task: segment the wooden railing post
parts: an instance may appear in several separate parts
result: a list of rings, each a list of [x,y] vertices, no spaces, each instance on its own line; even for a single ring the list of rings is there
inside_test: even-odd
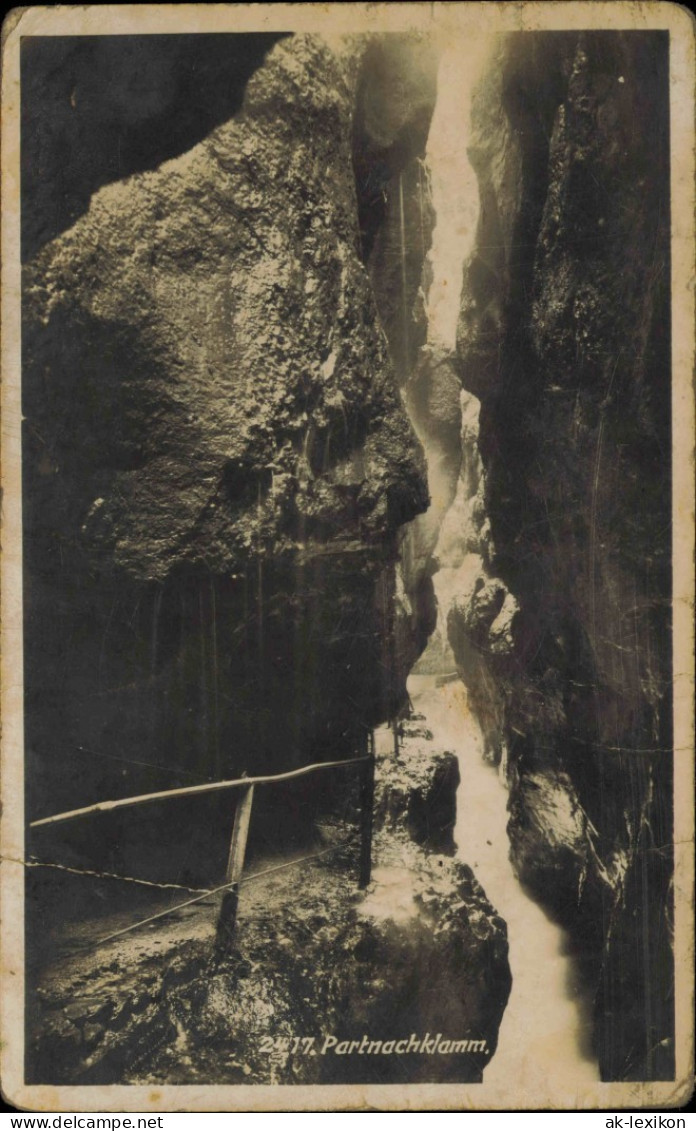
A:
[[[242,792],[236,807],[226,873],[226,883],[231,885],[223,894],[218,917],[215,945],[217,953],[222,952],[228,948],[234,934],[239,898],[239,886],[242,876],[252,808],[254,785],[249,785]]]
[[[393,737],[394,755],[397,760],[400,758],[399,724],[395,715],[391,722],[391,726]]]
[[[360,836],[359,888],[364,888],[368,886],[371,878],[373,817],[375,764],[375,751],[374,732],[371,731],[368,740],[368,748],[369,760],[364,763],[361,769],[360,784]]]

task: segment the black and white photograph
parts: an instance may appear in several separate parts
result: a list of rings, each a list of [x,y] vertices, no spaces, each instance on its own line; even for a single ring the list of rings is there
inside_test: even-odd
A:
[[[563,4],[203,5],[18,9],[3,32],[3,257],[3,1092],[29,1110],[344,1110],[677,1107],[693,1085],[693,605],[693,449],[693,23],[676,4]]]

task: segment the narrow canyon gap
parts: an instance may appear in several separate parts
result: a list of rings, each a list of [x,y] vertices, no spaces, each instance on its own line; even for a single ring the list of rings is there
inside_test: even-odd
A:
[[[32,871],[27,898],[29,1069],[36,1082],[289,1082],[486,1080],[505,1069],[505,1042],[495,1051],[513,976],[509,1010],[528,971],[512,931],[524,929],[485,881],[486,836],[472,842],[466,808],[483,781],[507,807],[512,900],[573,954],[558,1010],[577,1037],[577,1080],[673,1079],[669,243],[668,38],[660,33],[522,33],[470,43],[404,36],[359,36],[340,44],[305,35],[28,38],[23,49],[23,354],[27,811],[31,819],[104,799],[357,755],[378,732],[374,887],[356,900],[350,848],[306,867],[303,902],[294,883],[249,897],[234,955],[216,966],[208,952],[210,906],[189,920],[170,919],[143,952],[97,941],[137,917],[106,873],[206,889],[219,881],[234,806],[228,796],[164,804],[30,835],[28,856],[97,873],[92,881]],[[257,796],[249,852],[256,868],[328,848],[356,826],[356,781],[344,770]],[[486,1046],[469,1056],[368,1059],[259,1056],[259,1040],[276,1031],[322,1035],[319,1018],[352,1039],[380,1026],[387,1037],[442,1028]],[[508,859],[499,804],[494,815],[497,860]],[[71,949],[78,935],[92,956],[80,973]],[[162,908],[163,894],[141,893],[143,912]],[[399,752],[380,727],[392,722]]]

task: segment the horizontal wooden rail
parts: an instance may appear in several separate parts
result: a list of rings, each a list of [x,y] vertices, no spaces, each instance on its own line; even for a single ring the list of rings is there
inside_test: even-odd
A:
[[[311,764],[282,774],[240,778],[231,780],[200,784],[126,798],[102,802],[86,807],[65,812],[31,822],[30,827],[34,828],[62,822],[97,813],[106,812],[175,797],[191,796],[240,787],[246,787],[290,780],[319,770],[357,764],[370,760],[370,754],[349,759]]]

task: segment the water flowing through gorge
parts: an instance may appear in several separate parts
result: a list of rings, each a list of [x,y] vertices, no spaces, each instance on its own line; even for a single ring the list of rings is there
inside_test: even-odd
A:
[[[455,835],[458,856],[473,868],[475,875],[507,925],[512,986],[500,1028],[497,1051],[484,1074],[485,1083],[498,1085],[502,1091],[521,1082],[531,1096],[544,1094],[550,1085],[564,1107],[583,1103],[583,1090],[599,1080],[596,1058],[592,1052],[591,1002],[571,952],[569,935],[553,921],[517,880],[509,856],[507,790],[498,771],[483,760],[484,746],[482,734],[468,706],[465,688],[458,680],[438,686],[437,676],[411,676],[408,689],[415,711],[423,715],[436,743],[457,754],[462,779],[458,790]]]
[[[438,464],[430,455],[428,437],[424,436],[432,503],[440,518],[440,535],[434,552],[441,568],[433,577],[438,606],[438,624],[424,656],[408,682],[410,701],[438,746],[457,754],[460,771],[455,832],[458,856],[472,867],[485,892],[507,924],[512,987],[499,1032],[498,1047],[483,1079],[505,1091],[512,1080],[522,1082],[530,1095],[543,1095],[550,1084],[563,1105],[582,1105],[584,1089],[600,1080],[592,1045],[592,1002],[570,950],[570,936],[550,917],[517,879],[510,857],[505,760],[497,768],[484,758],[490,751],[460,678],[453,678],[454,659],[447,637],[448,609],[484,569],[480,554],[480,538],[470,511],[480,491],[483,472],[478,451],[478,402],[462,391],[461,467],[451,516],[442,497],[448,493],[438,478]],[[492,46],[480,41],[473,45],[454,43],[443,50],[438,73],[438,95],[427,144],[426,159],[435,223],[427,260],[430,282],[426,303],[428,323],[426,347],[454,355],[463,273],[473,252],[479,215],[479,185],[468,155],[472,96]],[[459,560],[459,568],[451,568],[453,556]]]

